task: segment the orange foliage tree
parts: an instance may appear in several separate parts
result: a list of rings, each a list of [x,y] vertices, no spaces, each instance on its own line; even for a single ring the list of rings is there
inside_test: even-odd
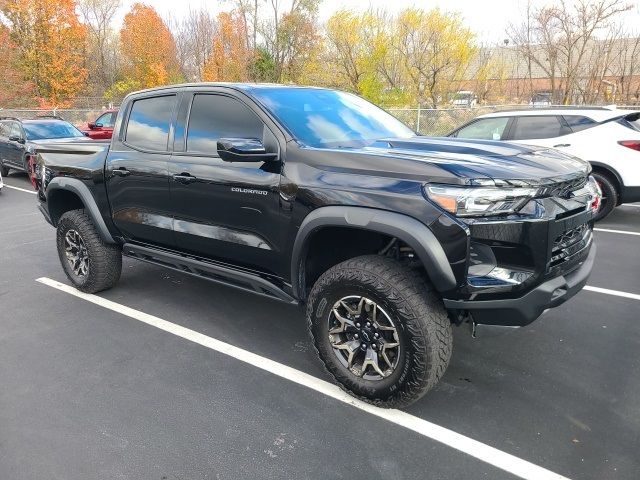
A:
[[[254,56],[253,50],[247,45],[247,27],[243,16],[236,12],[228,13],[223,12],[218,15],[218,31],[213,41],[213,50],[203,69],[203,81],[247,81],[249,77],[249,69]]]
[[[84,66],[86,39],[86,29],[79,21],[75,11],[75,0],[2,0],[0,4],[0,10],[9,23],[11,33],[10,38],[14,45],[18,56],[17,68],[21,71],[25,83],[31,83],[42,103],[53,106],[66,106],[86,87],[87,71]]]
[[[122,83],[131,87],[148,88],[175,82],[181,79],[177,57],[175,40],[170,30],[154,8],[137,2],[125,17],[122,29],[120,33],[121,49],[124,64],[123,68],[125,79]]]
[[[0,88],[0,107],[7,108],[14,107],[21,107],[25,106],[25,99],[30,99],[34,98],[33,85],[30,81],[25,81],[23,74],[19,68],[20,64],[16,46],[10,38],[10,33],[8,28],[0,24],[0,70],[2,73],[2,88]]]

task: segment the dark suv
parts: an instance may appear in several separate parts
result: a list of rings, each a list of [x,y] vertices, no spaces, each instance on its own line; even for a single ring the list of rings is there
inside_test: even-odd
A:
[[[25,120],[11,117],[0,117],[0,173],[6,177],[11,169],[19,171],[29,172],[29,163],[36,148],[44,142],[61,141],[67,142],[86,138],[83,133],[70,123],[56,117],[43,117]]]
[[[57,230],[57,247],[62,266],[73,285],[87,293],[114,287],[120,275],[123,255],[276,299],[305,306],[308,326],[321,359],[341,386],[359,398],[384,406],[402,406],[413,402],[437,383],[448,365],[452,349],[452,326],[465,322],[524,327],[546,309],[561,304],[583,288],[593,264],[592,215],[598,200],[589,165],[562,153],[494,142],[420,137],[395,118],[357,96],[332,90],[271,85],[191,84],[143,91],[127,96],[119,112],[111,144],[84,143],[48,145],[38,157],[36,170],[41,212]]]

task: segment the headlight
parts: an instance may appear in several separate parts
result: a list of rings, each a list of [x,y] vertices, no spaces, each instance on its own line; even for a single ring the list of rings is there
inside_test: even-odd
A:
[[[533,188],[464,187],[436,185],[426,185],[424,189],[427,197],[445,210],[457,216],[486,216],[512,213],[516,212],[535,196],[538,190]]]

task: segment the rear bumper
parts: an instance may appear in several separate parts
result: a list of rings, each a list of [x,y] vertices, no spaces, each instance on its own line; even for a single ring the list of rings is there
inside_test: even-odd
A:
[[[592,244],[588,256],[581,262],[579,267],[567,274],[553,278],[539,285],[518,298],[491,300],[454,300],[444,299],[444,304],[447,309],[468,311],[473,316],[475,323],[490,325],[515,326],[525,326],[537,319],[546,309],[558,306],[565,302],[579,292],[586,284],[592,269],[596,253],[596,245]]]

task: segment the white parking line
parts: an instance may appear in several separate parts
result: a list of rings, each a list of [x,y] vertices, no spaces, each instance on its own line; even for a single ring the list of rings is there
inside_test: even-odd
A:
[[[521,478],[534,480],[567,480],[565,477],[468,437],[399,410],[379,408],[355,399],[332,384],[298,370],[184,327],[95,295],[85,294],[72,287],[48,278],[42,277],[36,281],[82,299],[144,323],[231,357],[318,392],[327,396],[405,428],[467,454]]]
[[[629,207],[640,208],[640,204],[624,204],[620,205],[620,207]]]
[[[7,188],[16,190],[36,195],[37,193],[36,191],[24,189],[19,187],[12,186],[5,183],[4,186],[5,187]]]
[[[598,228],[594,228],[594,231],[611,233],[624,234],[629,235],[640,236],[640,232],[635,232],[620,230],[608,229]]]
[[[607,289],[598,287],[589,286],[585,286],[584,289],[590,291],[621,297],[628,298],[636,300],[640,300],[640,295],[614,290]]]

